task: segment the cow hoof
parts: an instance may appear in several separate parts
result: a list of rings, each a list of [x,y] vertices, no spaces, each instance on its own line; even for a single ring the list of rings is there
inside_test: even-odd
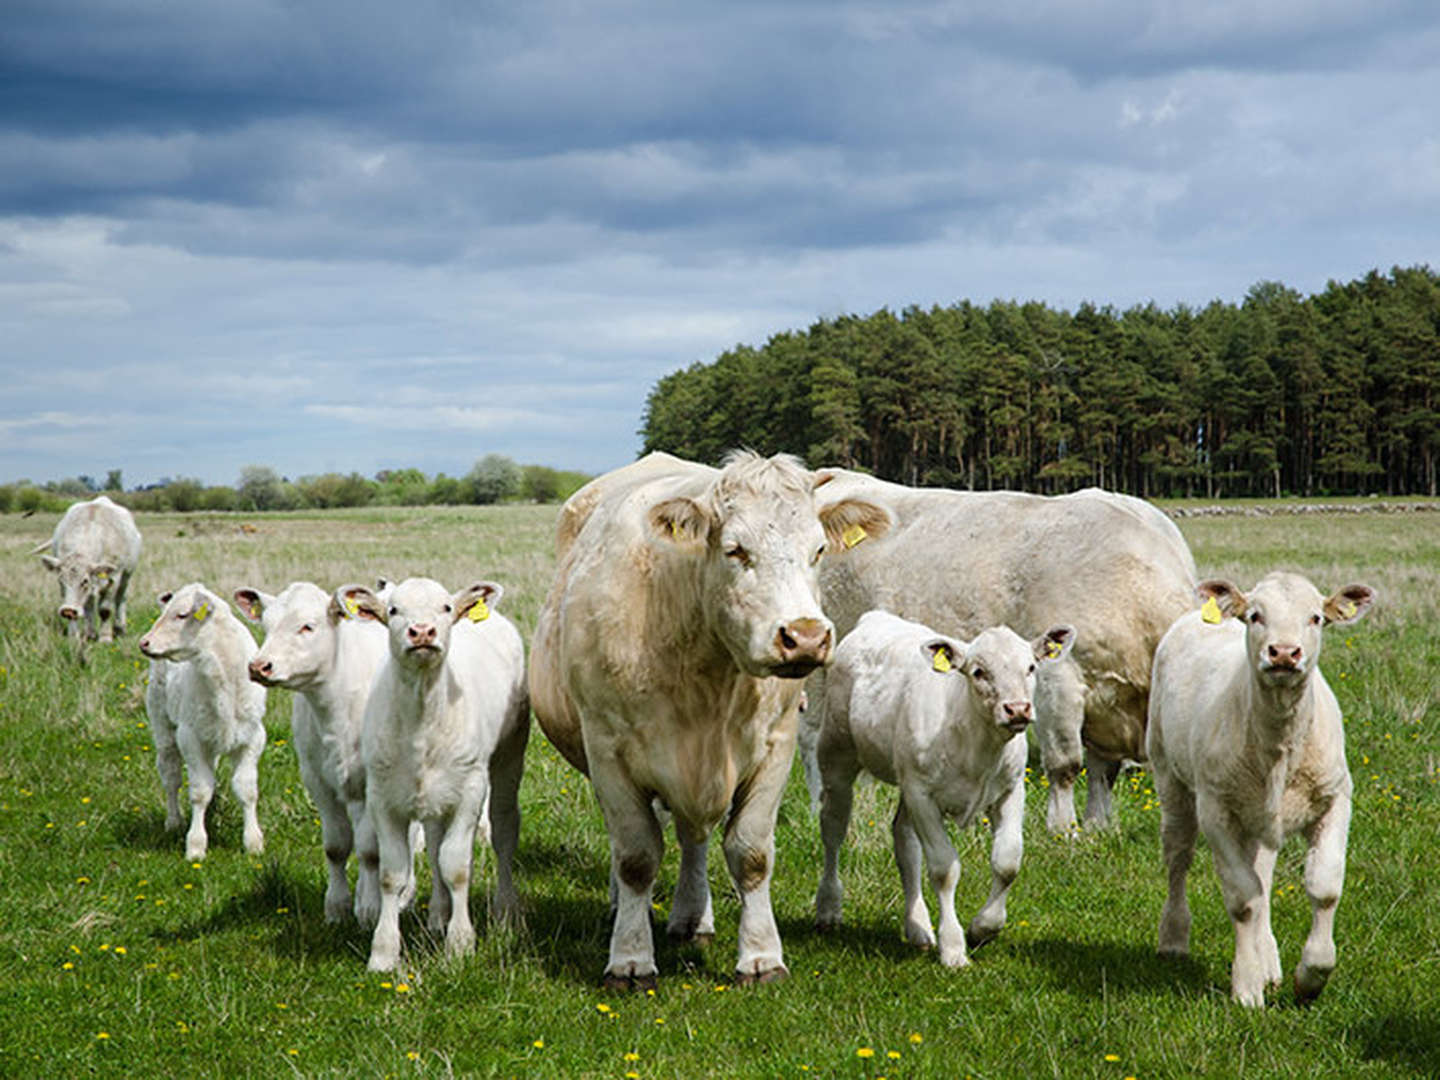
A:
[[[783,964],[762,972],[743,972],[737,971],[734,978],[735,986],[744,987],[777,983],[788,979],[789,971]]]
[[[606,972],[602,981],[602,985],[605,990],[617,993],[622,993],[651,991],[657,989],[658,983],[657,976],[654,972],[647,975],[623,975]]]
[[[679,946],[689,945],[700,948],[707,948],[714,943],[714,932],[699,932],[683,930],[667,930],[667,937],[671,944]]]
[[[830,934],[839,930],[842,924],[841,919],[817,919],[815,923],[815,928],[817,932],[824,934]]]

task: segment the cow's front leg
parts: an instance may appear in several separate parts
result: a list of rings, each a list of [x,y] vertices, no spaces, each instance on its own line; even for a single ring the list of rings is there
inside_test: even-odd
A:
[[[1334,917],[1343,887],[1351,799],[1341,794],[1309,832],[1309,845],[1305,865],[1305,887],[1312,906],[1312,924],[1294,975],[1295,992],[1301,1000],[1311,1000],[1322,991],[1335,965],[1336,956],[1333,934]]]
[[[672,941],[708,945],[714,938],[714,920],[712,899],[708,884],[707,863],[708,837],[704,831],[690,827],[677,818],[675,828],[681,851],[679,872],[666,933]]]
[[[737,985],[775,982],[788,977],[770,897],[770,884],[774,868],[774,833],[780,800],[793,758],[796,737],[792,716],[790,730],[773,733],[769,750],[749,784],[741,787],[725,830],[724,847],[727,865],[740,895],[739,944],[736,977]]]
[[[1036,681],[1034,730],[1049,785],[1046,828],[1052,834],[1065,834],[1075,828],[1074,785],[1084,760],[1084,750],[1081,737],[1084,715],[1084,687],[1078,666],[1071,657],[1041,665]],[[1093,819],[1087,814],[1087,824]]]
[[[1243,1006],[1259,1007],[1264,1005],[1266,958],[1261,937],[1264,923],[1261,910],[1264,899],[1264,887],[1255,869],[1259,842],[1236,832],[1224,818],[1215,819],[1225,811],[1212,809],[1209,815],[1202,806],[1199,820],[1211,847],[1213,860],[1220,879],[1225,906],[1231,918],[1235,935],[1235,952],[1232,967],[1232,997]]]
[[[373,791],[367,801],[378,845],[380,906],[372,940],[368,968],[373,971],[391,971],[399,964],[401,938],[399,926],[400,894],[414,863],[409,841],[409,820],[379,805]]]
[[[902,886],[904,910],[904,934],[908,943],[923,949],[935,948],[936,940],[930,919],[930,914],[924,898],[922,877],[923,853],[919,840],[910,821],[904,798],[901,797],[892,821],[893,853]]]
[[[214,762],[187,726],[177,730],[177,743],[185,760],[188,777],[191,812],[190,826],[186,838],[186,858],[192,862],[204,859],[208,849],[208,836],[205,824],[206,814],[214,793],[215,783]]]
[[[113,635],[117,638],[123,636],[127,629],[127,613],[126,600],[131,574],[128,570],[121,573],[114,593],[114,610],[112,622]]]
[[[232,791],[241,807],[243,822],[243,844],[246,852],[253,855],[263,852],[264,836],[258,818],[258,762],[265,745],[264,730],[257,727],[248,744],[242,746],[234,756],[235,765],[231,783]]]
[[[475,934],[469,911],[469,895],[475,837],[485,801],[483,797],[478,801],[467,799],[455,812],[435,845],[431,846],[431,857],[439,869],[438,876],[449,899],[448,921],[445,927],[446,955],[455,956],[468,954],[474,948]],[[435,915],[432,901],[432,921]]]
[[[1262,896],[1260,907],[1260,923],[1257,933],[1257,947],[1259,951],[1263,979],[1266,987],[1278,987],[1282,978],[1282,973],[1277,942],[1271,925],[1272,882],[1278,851],[1262,842],[1256,847],[1255,872],[1261,884]]]
[[[910,822],[923,849],[932,887],[935,891],[939,910],[938,940],[941,963],[948,967],[960,967],[969,964],[964,933],[956,916],[954,899],[959,873],[958,856],[947,833],[943,815],[925,790],[911,785],[901,789]]]
[[[1009,890],[1020,869],[1023,851],[1024,786],[1018,782],[988,809],[992,834],[991,858],[992,884],[986,903],[967,928],[967,943],[972,948],[979,947],[996,936],[1006,923],[1006,902]]]
[[[650,919],[653,888],[663,849],[663,834],[648,797],[633,788],[617,768],[591,754],[592,779],[610,838],[612,887],[615,903],[609,958],[603,980],[608,990],[654,989],[657,975]]]

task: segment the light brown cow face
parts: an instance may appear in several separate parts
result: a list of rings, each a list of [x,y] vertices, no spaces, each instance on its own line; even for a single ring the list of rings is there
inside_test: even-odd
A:
[[[199,652],[197,637],[222,608],[224,602],[197,583],[191,583],[172,593],[164,593],[158,598],[162,609],[154,624],[138,643],[141,653],[152,659],[162,659],[177,662],[193,659]]]

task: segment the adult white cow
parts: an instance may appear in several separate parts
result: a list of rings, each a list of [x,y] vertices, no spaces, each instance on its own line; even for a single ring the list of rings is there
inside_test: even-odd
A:
[[[838,870],[839,851],[848,829],[855,779],[861,770],[901,790],[893,827],[895,857],[905,895],[905,929],[908,942],[928,949],[937,943],[921,888],[920,859],[922,849],[939,905],[939,958],[948,968],[968,965],[966,942],[975,947],[993,938],[1005,926],[1007,893],[1019,870],[1023,846],[1025,743],[1022,733],[1032,720],[1037,666],[1061,660],[1074,643],[1074,628],[1060,623],[1028,643],[1007,627],[989,628],[968,643],[936,634],[932,629],[879,610],[866,613],[841,643],[827,681],[828,701],[818,747],[823,783],[821,827],[826,859],[816,899],[817,927],[831,930],[841,922],[843,889]],[[992,832],[992,888],[984,906],[963,932],[954,909],[960,862],[945,830],[947,816],[966,827],[985,814]]]
[[[1192,922],[1184,889],[1198,828],[1206,835],[1236,935],[1231,995],[1244,1006],[1263,1006],[1266,987],[1280,983],[1282,966],[1270,922],[1271,883],[1278,850],[1285,836],[1302,831],[1308,843],[1303,881],[1312,906],[1312,923],[1294,975],[1295,993],[1303,1000],[1319,995],[1335,965],[1334,918],[1343,885],[1352,791],[1339,704],[1318,667],[1323,625],[1354,623],[1372,606],[1376,595],[1368,586],[1352,583],[1326,598],[1307,579],[1293,573],[1272,573],[1246,595],[1228,581],[1206,581],[1197,588],[1205,606],[1176,620],[1155,654],[1148,741],[1156,788],[1162,803],[1162,841],[1170,888],[1158,928],[1161,955],[1185,955]]]
[[[291,733],[303,781],[319,813],[329,876],[324,905],[327,921],[341,921],[352,908],[346,866],[352,849],[359,863],[353,910],[362,925],[374,925],[380,910],[379,857],[374,830],[365,811],[361,732],[365,706],[375,675],[388,656],[387,632],[378,621],[352,617],[341,599],[308,582],[294,582],[276,596],[250,586],[236,590],[233,596],[241,614],[265,627],[265,641],[248,666],[249,678],[263,686],[294,690]]]
[[[46,568],[57,574],[61,595],[58,613],[71,637],[80,633],[80,619],[84,618],[86,639],[95,640],[100,634],[105,619],[111,619],[109,636],[119,637],[126,632],[126,593],[141,553],[142,541],[131,512],[102,494],[91,500],[71,505],[54,529],[51,539],[37,546],[31,553],[39,554]]]
[[[557,575],[537,622],[530,668],[531,699],[544,732],[571,763],[590,776],[609,831],[616,910],[604,983],[615,988],[653,986],[657,977],[650,923],[652,889],[664,846],[654,801],[670,808],[683,855],[668,929],[674,938],[704,938],[714,927],[704,860],[709,835],[723,820],[725,858],[741,898],[737,984],[772,981],[787,974],[769,897],[777,809],[793,756],[802,678],[829,660],[834,632],[818,601],[817,573],[822,554],[843,550],[842,534],[853,525],[882,536],[891,520],[882,506],[863,499],[839,499],[817,513],[814,491],[825,479],[783,455],[769,459],[739,451],[719,470],[657,453],[592,481],[568,500],[557,528]]]
[[[837,469],[817,497],[822,510],[830,501],[854,498],[877,501],[892,509],[897,520],[889,536],[879,543],[857,529],[846,538],[854,546],[848,557],[827,563],[821,575],[823,606],[843,638],[865,611],[880,608],[968,641],[988,626],[1007,625],[1028,638],[1061,621],[1076,627],[1076,646],[1061,663],[1045,665],[1037,684],[1035,732],[1050,785],[1046,827],[1061,833],[1075,823],[1073,784],[1083,764],[1088,766],[1087,824],[1103,824],[1110,819],[1112,784],[1124,760],[1142,760],[1151,662],[1155,647],[1173,619],[1191,607],[1196,578],[1193,559],[1179,531],[1165,515],[1141,500],[1092,488],[1055,498],[1011,492],[972,492],[910,488]],[[813,753],[825,702],[823,684],[811,690],[801,740],[811,798],[818,802],[820,784]]]

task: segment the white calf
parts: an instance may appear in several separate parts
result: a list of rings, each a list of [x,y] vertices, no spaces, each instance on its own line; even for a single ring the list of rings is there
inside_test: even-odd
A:
[[[191,821],[186,841],[186,859],[204,859],[209,842],[203,818],[214,794],[216,766],[221,755],[233,759],[232,789],[243,810],[245,851],[255,854],[263,850],[263,837],[256,810],[258,796],[257,765],[266,740],[263,724],[266,691],[247,679],[247,664],[257,649],[252,637],[220,598],[197,582],[158,597],[163,610],[138,646],[151,661],[146,704],[154,736],[157,765],[166,797],[166,829],[176,829],[182,824],[178,800],[183,765],[188,774]]]
[[[407,827],[415,820],[423,823],[434,872],[428,928],[444,935],[448,954],[468,953],[475,940],[467,903],[475,834],[486,811],[497,863],[495,909],[504,918],[519,913],[510,870],[519,830],[518,792],[530,723],[523,646],[515,626],[490,610],[503,591],[496,583],[478,582],[453,595],[431,579],[411,578],[395,586],[386,604],[365,586],[343,586],[336,595],[357,617],[376,620],[388,626],[390,655],[377,674],[364,713],[362,752],[366,776],[366,803],[379,843],[381,904],[368,963],[372,970],[393,970],[400,955],[399,911],[413,858]]]
[[[1155,652],[1147,744],[1162,808],[1162,845],[1170,885],[1157,936],[1161,955],[1184,955],[1188,950],[1191,919],[1184,890],[1198,826],[1207,837],[1236,936],[1231,995],[1244,1006],[1263,1006],[1265,989],[1281,982],[1281,964],[1270,922],[1271,881],[1278,850],[1285,836],[1301,830],[1308,842],[1304,882],[1312,907],[1312,925],[1293,978],[1298,997],[1309,1000],[1321,992],[1335,964],[1333,920],[1343,884],[1352,789],[1338,704],[1318,666],[1323,624],[1355,622],[1373,605],[1375,593],[1365,585],[1349,585],[1326,599],[1305,577],[1272,572],[1247,595],[1226,581],[1206,581],[1197,588],[1205,606],[1176,620]]]
[[[325,898],[325,919],[339,922],[352,910],[346,867],[351,850],[356,852],[359,866],[354,903],[354,915],[367,927],[376,923],[380,905],[378,845],[364,806],[365,775],[361,755],[361,732],[364,710],[373,679],[388,655],[386,629],[372,620],[350,617],[341,599],[308,582],[295,582],[276,596],[249,587],[236,590],[233,596],[242,615],[265,626],[265,642],[249,664],[249,678],[260,685],[295,690],[292,709],[292,737],[303,781],[319,813],[329,878]]]
[[[1021,864],[1026,742],[1021,734],[1032,720],[1036,663],[1058,660],[1072,647],[1076,631],[1068,625],[1056,625],[1029,644],[1007,627],[986,629],[969,645],[883,611],[865,613],[839,647],[827,680],[826,710],[817,748],[822,780],[821,827],[826,859],[816,899],[818,928],[829,929],[840,924],[843,892],[838,872],[838,853],[848,830],[854,781],[861,768],[901,791],[893,826],[895,856],[905,894],[907,941],[922,948],[936,945],[919,880],[922,847],[940,908],[939,945],[941,963],[953,967],[967,965],[966,942],[954,910],[959,860],[946,832],[945,817],[954,817],[962,827],[987,814],[992,832],[992,886],[988,900],[967,929],[972,948],[992,939],[1006,923],[1006,896]]]

